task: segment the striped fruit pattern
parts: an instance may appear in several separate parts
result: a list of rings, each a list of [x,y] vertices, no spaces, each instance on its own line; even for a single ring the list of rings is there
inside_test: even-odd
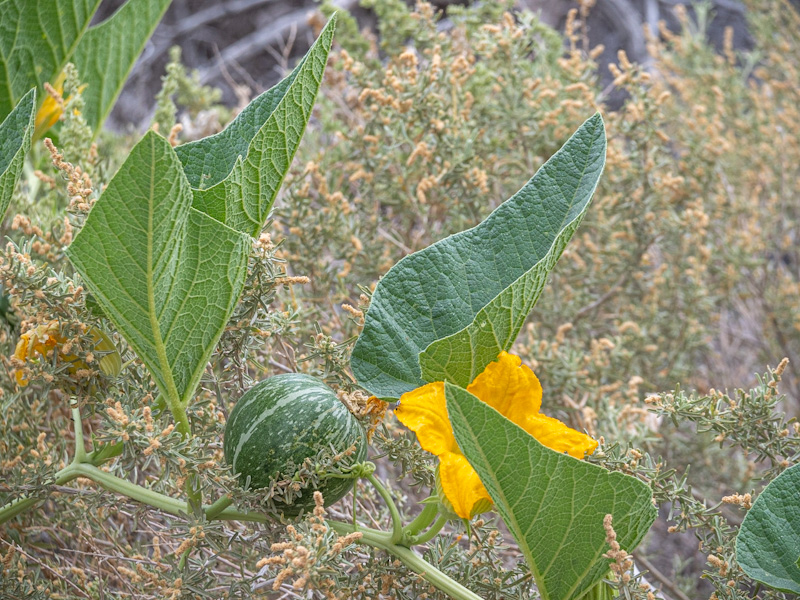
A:
[[[336,452],[343,452],[355,444],[356,452],[348,458],[352,464],[366,459],[367,444],[364,429],[330,388],[316,378],[303,374],[293,373],[273,376],[255,385],[242,396],[230,414],[224,433],[224,453],[227,462],[239,476],[242,484],[250,477],[250,489],[265,488],[280,473],[286,473],[290,463],[299,466],[308,458],[313,458],[323,449],[332,449]],[[353,483],[351,479],[325,478],[317,489],[322,493],[327,506],[339,500],[352,488]],[[313,490],[307,488],[291,505],[282,507],[287,514],[295,514],[313,507]]]

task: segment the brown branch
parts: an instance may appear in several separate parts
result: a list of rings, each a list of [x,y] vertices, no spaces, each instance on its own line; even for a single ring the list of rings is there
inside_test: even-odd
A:
[[[224,48],[213,65],[200,68],[200,80],[203,84],[207,84],[217,78],[221,73],[224,65],[232,63],[245,61],[264,51],[265,47],[282,42],[286,36],[290,35],[294,29],[308,29],[307,18],[309,7],[303,7],[273,21],[269,28],[259,29]],[[357,4],[357,0],[338,0],[333,3],[337,8],[349,10]]]
[[[657,569],[651,562],[638,552],[634,551],[633,555],[636,562],[642,565],[648,572],[655,579],[665,588],[669,591],[669,595],[665,594],[662,589],[661,593],[667,597],[667,600],[690,600],[690,598],[678,588],[674,584],[671,580]]]

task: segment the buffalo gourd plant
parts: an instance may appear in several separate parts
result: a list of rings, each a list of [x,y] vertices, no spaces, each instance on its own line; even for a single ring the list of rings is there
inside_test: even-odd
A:
[[[328,449],[347,460],[345,468],[319,474],[310,492],[322,492],[326,504],[340,499],[358,478],[367,478],[387,504],[392,518],[391,532],[360,525],[357,512],[351,522],[329,521],[330,529],[391,554],[450,597],[473,600],[479,596],[420,558],[411,548],[434,538],[448,519],[466,520],[495,506],[522,550],[543,600],[566,600],[603,595],[620,549],[633,550],[655,519],[651,488],[639,479],[580,460],[597,448],[597,441],[542,413],[542,389],[534,373],[508,352],[543,290],[547,277],[586,213],[605,164],[606,136],[600,114],[590,117],[522,189],[477,226],[402,259],[378,284],[352,357],[351,369],[361,387],[383,401],[400,400],[397,417],[416,433],[421,447],[438,456],[437,490],[411,523],[402,523],[399,510],[366,457],[366,434],[328,387],[306,375],[273,376],[246,392],[230,416],[224,439],[225,456],[244,487],[260,488]],[[181,435],[193,436],[186,408],[193,402],[202,373],[242,293],[253,237],[261,232],[310,117],[333,38],[335,15],[302,61],[284,81],[255,100],[221,133],[177,148],[151,130],[136,145],[95,204],[67,252],[70,261],[104,313],[147,368]],[[274,515],[234,509],[229,495],[204,502],[199,472],[186,479],[186,499],[170,497],[97,468],[122,451],[116,446],[84,451],[81,411],[72,407],[76,441],[73,461],[54,476],[58,486],[82,476],[107,489],[174,515],[197,514],[208,520],[268,521]],[[3,124],[2,192],[12,188],[31,137],[35,91],[25,94]],[[0,508],[0,524],[35,505],[40,498],[22,496]],[[282,507],[288,516],[313,506],[305,492]]]

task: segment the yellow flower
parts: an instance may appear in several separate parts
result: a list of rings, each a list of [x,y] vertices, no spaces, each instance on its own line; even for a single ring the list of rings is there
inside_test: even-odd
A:
[[[62,114],[64,99],[58,100],[50,93],[46,93],[43,101],[35,117],[35,124],[34,139],[38,139],[56,123]],[[62,72],[57,78],[52,87],[60,99],[63,92],[63,87],[66,75]]]
[[[21,335],[14,352],[13,357],[19,366],[15,371],[15,377],[19,386],[24,388],[29,382],[25,375],[24,364],[33,362],[37,360],[37,354],[46,359],[51,360],[54,349],[63,345],[68,341],[61,333],[58,321],[51,321],[33,328]],[[93,326],[88,332],[95,343],[94,349],[105,354],[98,360],[101,371],[107,375],[114,376],[118,375],[121,369],[121,358],[112,340],[103,332]],[[59,359],[69,364],[67,372],[74,375],[78,370],[88,368],[85,362],[72,353],[65,353],[59,347],[58,354]]]
[[[395,413],[401,422],[415,432],[422,448],[438,456],[440,461],[439,468],[442,490],[458,516],[465,519],[472,518],[482,507],[490,506],[491,499],[477,474],[462,453],[455,439],[447,413],[444,382],[434,382],[403,394]],[[559,420],[540,414],[542,389],[538,379],[529,367],[521,364],[521,358],[501,351],[497,361],[489,364],[466,389],[474,395],[497,410],[549,448],[581,459],[595,450],[598,443],[587,435],[570,428]]]
[[[63,112],[64,105],[72,99],[71,95],[66,98],[62,97],[66,73],[62,72],[51,86],[49,83],[44,85],[50,89],[46,91],[44,99],[35,117],[35,122],[34,139],[40,139],[42,135],[50,129],[60,118]],[[78,88],[78,93],[82,93],[86,87],[85,83]],[[78,117],[81,113],[74,108],[73,114]]]

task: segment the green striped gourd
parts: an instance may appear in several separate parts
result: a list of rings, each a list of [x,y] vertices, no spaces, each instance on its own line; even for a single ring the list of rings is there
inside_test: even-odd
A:
[[[367,442],[363,428],[330,388],[316,378],[303,374],[293,373],[273,376],[253,386],[239,400],[229,416],[224,435],[224,452],[226,461],[239,476],[243,485],[249,476],[251,489],[266,487],[280,473],[286,474],[290,463],[299,466],[308,458],[314,458],[321,450],[333,448],[338,454],[355,445],[356,451],[349,459],[353,463],[366,459]],[[352,479],[327,478],[322,480],[319,489],[327,506],[341,499],[353,487]],[[307,489],[289,506],[280,506],[288,514],[295,514],[313,507],[313,490]]]

